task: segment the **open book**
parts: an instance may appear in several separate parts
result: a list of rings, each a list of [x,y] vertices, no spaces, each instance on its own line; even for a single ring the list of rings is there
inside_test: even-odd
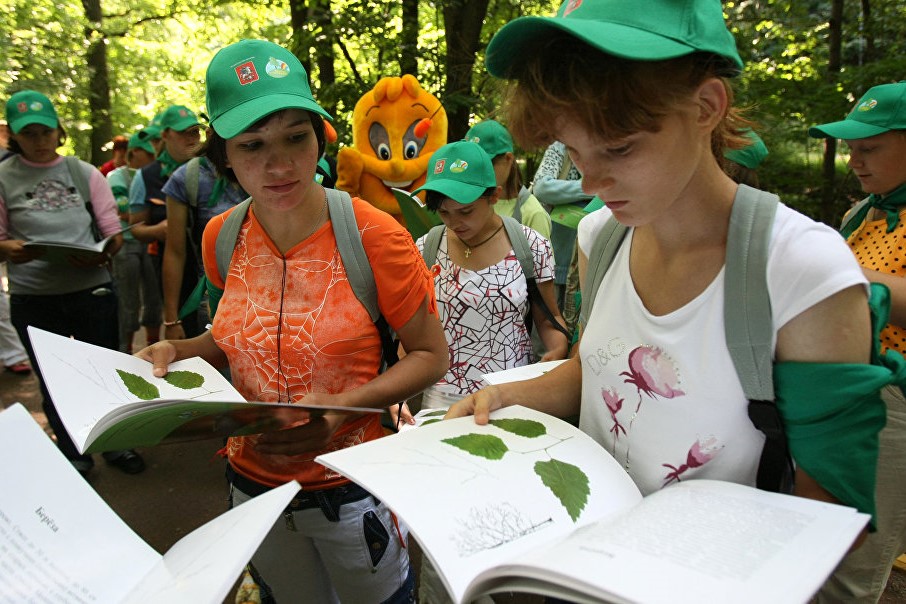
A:
[[[89,453],[216,437],[256,434],[292,426],[324,413],[380,413],[382,409],[371,409],[257,402],[247,402],[217,370],[204,360],[196,357],[172,363],[164,378],[153,377],[151,364],[134,356],[92,345],[29,326],[28,332],[43,379],[61,419],[79,451]]]
[[[315,460],[360,484],[386,504],[405,521],[442,578],[455,602],[470,602],[482,594],[509,591],[544,594],[578,602],[760,603],[765,602],[804,602],[820,588],[869,519],[851,508],[716,481],[694,480],[676,483],[644,498],[619,464],[598,443],[570,424],[518,405],[492,413],[490,425],[478,426],[471,417],[434,423],[389,437],[320,456]]]
[[[68,263],[71,256],[88,259],[95,258],[104,252],[104,250],[111,239],[129,230],[141,222],[128,226],[114,234],[92,244],[83,244],[68,242],[33,240],[25,243],[24,247],[31,249],[37,249],[44,252],[40,259],[50,262],[61,263]]]
[[[115,602],[222,603],[259,544],[300,487],[292,481],[225,512],[180,540],[162,557],[127,526],[63,456],[20,403],[0,412],[0,453],[6,460],[27,460],[27,463],[0,463],[0,600],[12,602],[40,602],[104,603]]]

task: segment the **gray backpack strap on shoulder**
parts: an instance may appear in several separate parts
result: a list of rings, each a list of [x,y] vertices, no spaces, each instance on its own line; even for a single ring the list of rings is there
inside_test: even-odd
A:
[[[426,264],[429,268],[435,264],[438,251],[446,226],[442,224],[431,228],[425,236],[422,254]]]
[[[504,227],[516,257],[519,262],[526,279],[535,281],[536,277],[532,252],[527,238],[520,222],[511,217],[502,217]]]
[[[586,325],[601,282],[604,276],[612,263],[618,249],[626,235],[628,228],[620,223],[615,218],[610,217],[596,238],[589,253],[586,271],[586,277],[582,290],[582,302],[580,310],[580,324],[582,328]]]
[[[194,209],[198,203],[198,199],[200,175],[200,166],[202,157],[193,157],[186,163],[186,171],[185,182],[187,198],[189,207]]]
[[[522,187],[517,197],[512,216],[517,222],[522,223],[522,207],[530,195],[530,191],[526,187]]]
[[[249,198],[237,205],[235,209],[227,216],[217,236],[215,243],[215,253],[218,273],[223,283],[225,283],[239,231],[248,211],[253,198]]]
[[[724,302],[725,336],[730,354],[747,398],[751,400],[769,401],[774,399],[773,376],[773,325],[771,308],[767,285],[767,263],[771,237],[779,198],[775,195],[763,192],[744,185],[739,185],[732,209],[727,242]]]
[[[91,202],[90,185],[81,166],[81,162],[77,157],[71,156],[65,156],[64,159],[74,184],[79,194],[86,204]]]
[[[381,315],[377,300],[377,291],[373,272],[362,243],[361,235],[356,221],[351,198],[348,193],[332,189],[325,188],[330,217],[339,252],[351,287],[356,296],[368,312],[373,322],[377,322]]]

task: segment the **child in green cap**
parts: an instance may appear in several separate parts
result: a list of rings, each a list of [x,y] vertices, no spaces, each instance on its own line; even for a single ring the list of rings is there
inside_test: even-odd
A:
[[[868,196],[844,216],[842,231],[867,279],[888,286],[891,296],[890,320],[881,333],[881,349],[906,353],[906,282],[903,278],[906,264],[900,252],[906,231],[906,81],[872,87],[862,96],[844,120],[811,127],[808,133],[815,138],[842,138],[850,150],[849,165]],[[887,411],[887,422],[880,436],[880,452],[877,476],[877,499],[878,529],[862,546],[847,557],[818,595],[818,602],[877,602],[885,588],[894,560],[906,550],[906,400],[900,387],[888,386],[881,392]]]
[[[324,121],[330,117],[313,98],[306,72],[298,58],[281,46],[263,40],[243,40],[218,51],[206,73],[207,108],[212,120],[206,155],[217,173],[239,183],[252,199],[208,221],[201,242],[207,279],[223,292],[210,330],[195,338],[161,341],[138,354],[154,364],[155,375],[164,375],[172,361],[198,355],[220,366],[229,365],[232,382],[247,400],[381,409],[416,394],[439,379],[447,367],[447,348],[436,310],[431,277],[409,235],[396,220],[362,200],[324,188],[313,177],[325,144]],[[278,601],[411,603],[414,585],[407,549],[408,533],[387,508],[359,486],[313,461],[321,453],[348,447],[384,436],[379,413],[325,413],[289,429],[229,439],[225,448],[233,506],[292,479],[303,487],[252,558],[263,591]],[[379,311],[408,354],[381,374],[382,334],[349,281],[354,272],[345,267],[335,233],[349,234],[345,221],[353,221],[372,272]],[[218,267],[218,238],[228,217],[241,209],[245,214],[230,244],[229,268],[222,277]]]
[[[567,0],[553,17],[521,17],[503,27],[488,45],[486,63],[491,74],[511,81],[505,114],[513,137],[523,146],[538,147],[561,141],[581,174],[583,191],[604,201],[607,211],[628,230],[600,284],[579,344],[579,354],[538,379],[486,388],[454,405],[446,417],[474,414],[477,423],[487,423],[489,411],[518,403],[563,417],[580,415],[580,425],[623,465],[644,495],[682,480],[705,478],[755,486],[765,435],[748,419],[748,401],[728,349],[723,318],[725,270],[730,219],[735,204],[751,208],[753,199],[774,203],[777,198],[737,184],[722,171],[720,159],[726,147],[744,147],[747,122],[733,106],[731,79],[743,66],[717,0],[654,0],[640,4],[629,0]],[[784,422],[795,463],[795,494],[806,497],[842,502],[872,514],[877,435],[885,418],[875,382],[856,380],[842,405],[829,403],[841,388],[840,364],[861,374],[873,371],[866,278],[836,233],[779,203],[773,221],[765,273],[773,330],[767,362],[773,362],[777,405],[783,418],[793,413],[824,438],[805,437],[801,425]],[[806,366],[822,376],[813,382],[801,376]]]

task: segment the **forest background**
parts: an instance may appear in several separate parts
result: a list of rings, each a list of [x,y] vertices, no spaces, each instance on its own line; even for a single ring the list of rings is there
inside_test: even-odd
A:
[[[0,0],[4,17],[0,22],[0,91],[4,100],[19,89],[37,89],[52,98],[70,137],[65,150],[97,165],[109,158],[110,139],[116,134],[132,134],[169,104],[182,104],[204,113],[204,72],[216,50],[245,37],[265,38],[290,47],[309,71],[315,96],[335,118],[339,146],[351,144],[351,114],[356,101],[382,77],[411,73],[443,102],[449,118],[449,141],[461,138],[472,122],[498,115],[503,87],[484,70],[484,52],[491,37],[502,25],[518,16],[553,13],[560,2],[543,0],[108,0]],[[857,181],[846,168],[846,146],[807,137],[807,126],[843,118],[854,101],[871,86],[906,79],[906,2],[902,0],[744,0],[723,3],[724,11],[747,68],[735,84],[738,103],[748,107],[771,153],[759,172],[763,188],[777,192],[787,204],[831,225],[836,224],[847,207],[861,195]],[[543,149],[522,153],[526,175],[530,181]]]

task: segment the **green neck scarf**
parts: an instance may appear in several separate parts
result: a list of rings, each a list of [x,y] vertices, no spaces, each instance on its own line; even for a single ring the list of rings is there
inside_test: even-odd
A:
[[[183,162],[177,162],[168,152],[164,147],[158,155],[157,158],[161,165],[161,175],[164,177],[169,177]]]
[[[906,202],[906,183],[885,196],[870,194],[867,203],[861,204],[840,230],[845,240],[864,222],[868,213],[873,207],[886,212],[887,233],[892,232],[899,222],[899,214]]]
[[[228,183],[224,177],[218,176],[213,185],[212,190],[207,203],[208,207],[214,207],[223,195]]]

